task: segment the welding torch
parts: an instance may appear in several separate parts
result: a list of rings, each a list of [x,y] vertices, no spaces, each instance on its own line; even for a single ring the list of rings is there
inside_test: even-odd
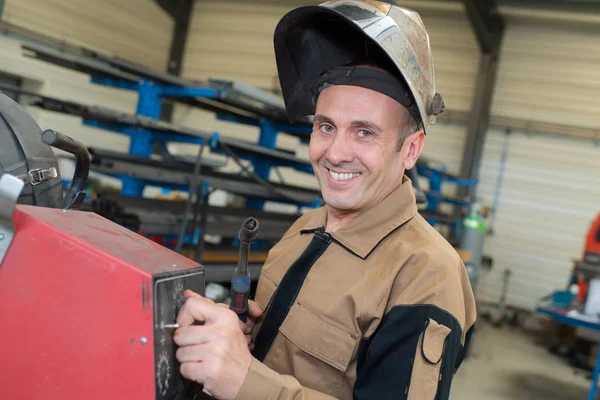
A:
[[[238,262],[231,281],[231,298],[230,309],[236,313],[242,322],[246,322],[248,314],[248,304],[251,288],[251,275],[249,271],[248,264],[249,252],[251,244],[255,241],[258,232],[259,224],[258,220],[252,217],[248,217],[243,223],[238,235],[240,242]],[[179,324],[175,323],[164,323],[160,326],[164,329],[175,329],[179,328]]]
[[[251,277],[248,266],[248,259],[250,247],[256,238],[259,226],[258,220],[250,216],[243,222],[238,235],[240,242],[238,262],[231,281],[231,298],[230,309],[236,313],[242,322],[246,322],[248,314],[248,301],[251,289]]]

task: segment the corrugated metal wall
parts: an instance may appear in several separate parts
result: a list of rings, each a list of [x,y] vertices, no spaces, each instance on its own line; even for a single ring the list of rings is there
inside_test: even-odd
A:
[[[2,17],[3,21],[52,38],[57,40],[87,47],[103,52],[116,55],[163,70],[165,69],[170,45],[173,22],[169,15],[165,12],[152,0],[104,0],[100,1],[90,0],[6,0]]]
[[[508,291],[508,304],[526,309],[533,309],[536,300],[554,290],[564,289],[567,285],[573,259],[580,258],[583,250],[584,238],[591,222],[600,209],[600,146],[590,140],[586,140],[513,131],[507,138],[504,129],[492,128],[488,134],[481,172],[481,183],[478,193],[489,205],[493,204],[498,182],[501,182],[496,219],[493,225],[494,235],[489,237],[485,247],[486,253],[494,257],[495,265],[481,293],[483,299],[497,300],[500,294],[503,270],[509,269],[513,272]],[[597,128],[600,124],[600,101],[597,95],[600,89],[600,32],[583,27],[516,23],[509,23],[504,41],[492,111],[493,116],[515,117],[530,120]],[[500,175],[502,154],[506,139],[506,150],[505,176]]]
[[[191,22],[183,69],[184,76],[202,79],[219,77],[237,80],[276,92],[279,88],[272,41],[275,25],[285,12],[302,3],[291,0],[268,4],[241,0],[235,1],[197,0]],[[442,93],[449,109],[466,111],[470,109],[479,57],[479,51],[465,15],[461,13],[460,18],[439,16],[423,18],[430,34],[434,54],[438,91]],[[440,123],[433,127],[426,140],[424,155],[446,163],[450,172],[459,173],[466,128],[461,125]],[[183,107],[178,107],[176,117],[178,121],[218,130],[223,134],[254,140],[258,137],[257,129],[215,121],[212,115]],[[297,151],[299,156],[306,156],[306,149],[297,140],[280,135],[279,146]],[[311,176],[285,171],[285,178],[300,179],[303,184],[312,186],[316,183]]]

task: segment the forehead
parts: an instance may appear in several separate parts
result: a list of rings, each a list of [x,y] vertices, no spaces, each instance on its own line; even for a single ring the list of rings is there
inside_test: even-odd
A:
[[[388,96],[373,90],[357,86],[341,85],[335,85],[322,90],[319,96],[316,106],[316,114],[320,114],[325,115],[330,118],[339,123],[349,122],[358,119],[371,121],[381,126],[396,125],[403,122],[405,114],[402,109],[402,105]]]

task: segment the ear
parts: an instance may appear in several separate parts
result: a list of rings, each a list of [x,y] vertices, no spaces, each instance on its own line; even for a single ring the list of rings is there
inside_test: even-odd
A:
[[[406,138],[404,144],[403,149],[406,153],[403,161],[403,165],[406,170],[412,169],[416,163],[420,155],[423,148],[425,138],[425,134],[423,130],[419,130]]]

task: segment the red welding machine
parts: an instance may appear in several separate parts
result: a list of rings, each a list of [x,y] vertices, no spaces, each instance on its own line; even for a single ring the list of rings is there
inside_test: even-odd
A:
[[[180,376],[171,329],[164,329],[162,325],[175,323],[176,313],[184,300],[183,291],[188,288],[204,295],[204,270],[198,264],[93,213],[18,205],[14,214],[14,237],[0,265],[0,298],[2,321],[0,332],[0,359],[5,367],[0,375],[0,399],[180,399],[187,398],[188,383]]]
[[[172,326],[184,300],[184,290],[188,288],[204,296],[204,269],[198,264],[96,214],[77,211],[85,197],[83,190],[89,173],[90,156],[84,145],[51,129],[43,132],[21,106],[0,92],[0,239],[0,359],[4,367],[0,377],[0,400],[41,399],[72,400],[77,399],[178,400],[205,397],[200,386],[181,377],[176,357]],[[76,156],[76,166],[71,185],[63,199],[59,170],[50,145]]]
[[[587,238],[584,253],[584,262],[590,264],[600,265],[600,213],[598,215],[591,225]]]

